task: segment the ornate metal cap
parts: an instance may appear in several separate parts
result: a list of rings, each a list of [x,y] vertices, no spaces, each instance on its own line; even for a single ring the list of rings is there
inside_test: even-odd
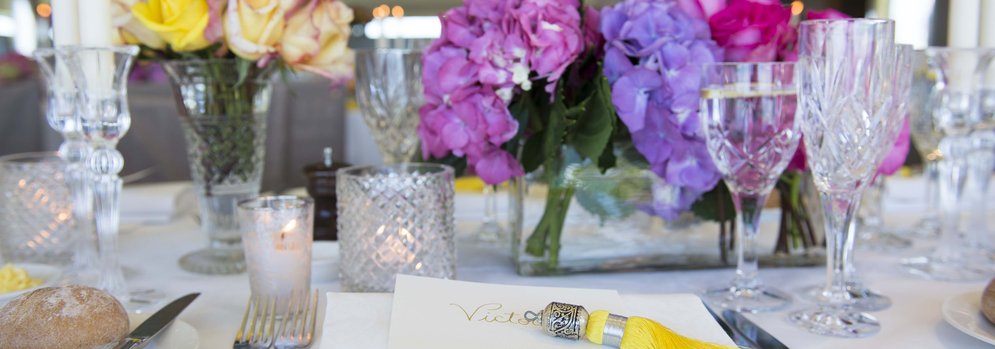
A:
[[[539,314],[540,325],[545,333],[552,336],[576,340],[584,338],[589,314],[584,307],[576,305],[554,302],[548,305]]]

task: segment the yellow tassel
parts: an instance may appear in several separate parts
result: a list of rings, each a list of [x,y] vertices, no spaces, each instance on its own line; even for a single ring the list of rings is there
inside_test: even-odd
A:
[[[736,347],[713,344],[685,337],[650,319],[639,317],[628,317],[625,327],[620,349],[732,349]],[[587,322],[586,336],[589,341],[596,344],[603,344],[603,332],[609,312],[601,310],[591,312]]]

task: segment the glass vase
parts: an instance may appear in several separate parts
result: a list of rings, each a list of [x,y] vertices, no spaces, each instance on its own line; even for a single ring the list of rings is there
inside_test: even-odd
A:
[[[676,270],[685,269],[720,268],[735,266],[737,241],[733,238],[734,225],[704,219],[688,211],[675,219],[667,220],[651,213],[654,198],[667,195],[672,188],[639,162],[619,160],[615,167],[603,173],[590,161],[581,161],[575,153],[564,149],[562,154],[564,166],[552,180],[545,180],[543,170],[524,177],[516,177],[509,181],[509,208],[507,225],[512,233],[512,252],[517,272],[521,275],[532,276],[642,269]],[[760,265],[764,267],[815,266],[826,259],[819,244],[804,245],[785,242],[785,250],[779,251],[779,211],[775,208],[764,208],[761,213],[759,234],[756,245]],[[550,204],[564,198],[565,191],[571,193],[563,205],[557,204],[563,217],[559,232],[541,242],[536,233]],[[727,220],[735,216],[732,203],[728,202],[724,208]],[[822,241],[820,230],[814,232],[816,241]]]
[[[172,84],[185,139],[191,176],[199,198],[201,229],[208,239],[208,247],[183,255],[178,264],[187,271],[205,274],[229,274],[243,272],[246,267],[237,220],[237,202],[258,196],[263,172],[266,118],[270,102],[272,69],[260,69],[253,65],[240,69],[236,60],[182,60],[163,63]]]

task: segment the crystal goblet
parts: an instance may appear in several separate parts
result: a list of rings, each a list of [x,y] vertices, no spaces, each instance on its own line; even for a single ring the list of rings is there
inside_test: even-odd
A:
[[[854,298],[848,289],[848,257],[853,254],[854,232],[850,227],[855,215],[861,194],[892,147],[903,123],[904,114],[893,112],[908,98],[896,92],[896,49],[894,43],[894,21],[869,19],[803,21],[800,26],[798,74],[800,113],[799,123],[804,137],[808,167],[811,171],[825,214],[827,257],[827,283],[820,296],[821,303],[815,308],[793,312],[788,316],[792,322],[814,333],[846,337],[863,337],[879,332],[880,326],[875,318],[851,308]]]
[[[710,63],[704,65],[701,111],[702,130],[709,153],[731,192],[736,211],[742,222],[737,229],[737,265],[736,276],[730,285],[707,291],[703,295],[706,301],[735,311],[756,312],[778,310],[790,304],[791,298],[787,293],[765,285],[757,277],[758,263],[756,245],[760,214],[768,196],[796,150],[800,136],[795,123],[796,99],[796,87],[794,79],[794,63]]]
[[[413,136],[419,123],[419,111],[424,99],[422,86],[421,59],[421,52],[407,49],[370,49],[356,51],[356,99],[363,116],[364,120],[380,150],[384,163],[391,164],[410,161],[418,149],[418,137]]]

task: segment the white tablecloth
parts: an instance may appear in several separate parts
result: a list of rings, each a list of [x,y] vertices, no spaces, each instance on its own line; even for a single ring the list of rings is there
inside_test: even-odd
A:
[[[984,283],[953,283],[926,281],[904,275],[897,265],[899,258],[928,252],[932,243],[917,241],[915,248],[897,253],[878,253],[858,252],[857,261],[863,279],[869,285],[892,299],[893,307],[873,314],[882,324],[882,331],[873,337],[862,339],[839,339],[810,334],[786,321],[786,311],[748,316],[792,348],[982,348],[988,345],[970,337],[945,323],[941,314],[941,305],[948,297],[983,289]],[[129,287],[162,289],[170,298],[189,292],[202,292],[201,297],[179,317],[198,329],[202,348],[225,348],[230,346],[249,295],[249,283],[246,274],[227,276],[211,276],[188,273],[179,268],[176,261],[185,253],[201,247],[207,242],[192,219],[186,218],[166,224],[123,225],[120,246]],[[466,231],[462,231],[459,247],[458,278],[463,280],[520,285],[614,288],[625,294],[693,292],[727,282],[733,274],[729,269],[718,270],[587,274],[551,277],[521,277],[516,274],[510,262],[510,250],[478,246],[468,242]],[[902,226],[913,224],[921,207],[922,181],[915,179],[892,179],[885,206],[887,223]],[[825,268],[761,269],[761,277],[768,283],[789,291],[825,281]],[[340,290],[338,282],[314,284],[323,291]],[[145,188],[125,188],[134,197],[140,197]],[[797,299],[789,311],[812,305]],[[148,200],[167,200],[171,199],[149,194]],[[329,333],[318,336],[354,335]]]

